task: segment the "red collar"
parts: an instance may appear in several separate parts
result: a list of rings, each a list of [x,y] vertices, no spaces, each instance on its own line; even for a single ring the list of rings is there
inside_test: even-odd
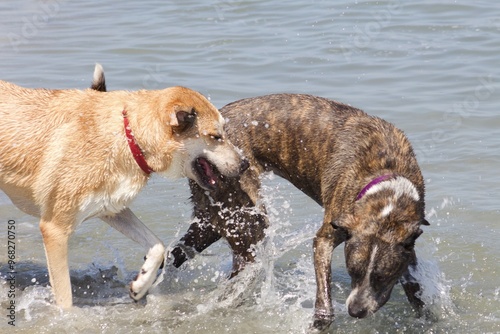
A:
[[[137,164],[145,174],[149,175],[154,171],[147,163],[144,157],[143,152],[137,143],[131,129],[125,108],[122,113],[124,121],[124,126],[125,132],[130,149],[135,160]]]

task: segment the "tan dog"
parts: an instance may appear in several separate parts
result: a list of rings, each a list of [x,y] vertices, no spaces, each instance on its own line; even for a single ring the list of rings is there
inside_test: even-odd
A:
[[[202,95],[187,88],[175,87],[157,91],[116,91],[104,93],[93,90],[55,90],[23,88],[0,80],[0,187],[18,208],[27,213],[41,218],[40,226],[45,248],[50,279],[57,304],[66,309],[73,305],[68,264],[68,239],[78,224],[92,217],[98,217],[149,250],[138,277],[130,284],[131,296],[136,300],[143,297],[154,281],[165,256],[165,246],[127,207],[147,182],[152,171],[168,177],[188,176],[206,190],[213,190],[218,184],[217,175],[235,176],[248,165],[225,136],[223,128],[224,121],[217,109]]]

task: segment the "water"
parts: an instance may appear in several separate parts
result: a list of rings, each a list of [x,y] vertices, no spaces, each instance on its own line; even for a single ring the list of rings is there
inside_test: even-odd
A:
[[[218,107],[241,98],[279,92],[309,93],[344,101],[393,122],[407,133],[417,152],[427,187],[427,216],[431,223],[417,243],[427,289],[426,298],[435,316],[431,320],[415,319],[400,287],[396,287],[389,303],[371,318],[358,321],[348,316],[344,304],[350,289],[341,248],[335,251],[333,265],[335,320],[332,333],[500,333],[499,195],[500,103],[500,4],[492,1],[425,1],[409,3],[400,1],[293,1],[283,2],[257,1],[119,1],[0,1],[0,78],[28,87],[79,88],[88,87],[95,61],[104,65],[110,89],[153,89],[180,84],[201,91]],[[126,285],[142,264],[143,250],[97,219],[80,225],[70,242],[70,263],[77,307],[63,314],[51,302],[43,248],[36,219],[20,212],[0,193],[0,219],[4,221],[2,239],[7,240],[8,219],[15,220],[17,265],[16,328],[7,325],[8,287],[4,275],[0,287],[0,332],[39,333],[199,333],[304,333],[313,314],[315,284],[312,263],[311,240],[321,221],[322,209],[276,176],[266,178],[264,192],[270,208],[272,225],[267,243],[259,249],[259,262],[233,283],[226,280],[232,264],[228,248],[222,241],[180,269],[167,268],[163,280],[147,298],[147,303],[134,304],[128,299]],[[181,237],[191,220],[186,180],[169,181],[154,177],[131,208],[170,246]],[[0,272],[5,273],[8,253],[7,242],[0,242]]]

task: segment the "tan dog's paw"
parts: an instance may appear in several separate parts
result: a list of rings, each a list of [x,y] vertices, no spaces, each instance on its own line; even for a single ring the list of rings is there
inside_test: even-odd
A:
[[[157,244],[148,251],[145,262],[142,267],[136,278],[130,283],[130,297],[137,301],[141,299],[147,292],[154,282],[157,276],[157,272],[160,267],[164,261],[165,257],[165,247],[161,244]]]

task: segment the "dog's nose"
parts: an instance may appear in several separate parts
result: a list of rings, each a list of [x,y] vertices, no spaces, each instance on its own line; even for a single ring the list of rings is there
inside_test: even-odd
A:
[[[350,315],[351,316],[359,319],[364,318],[368,315],[368,310],[365,308],[359,305],[353,304],[355,305],[349,305],[348,310],[348,311]]]
[[[246,159],[242,159],[242,161],[240,165],[240,172],[243,172],[248,169],[250,165],[248,160]]]

